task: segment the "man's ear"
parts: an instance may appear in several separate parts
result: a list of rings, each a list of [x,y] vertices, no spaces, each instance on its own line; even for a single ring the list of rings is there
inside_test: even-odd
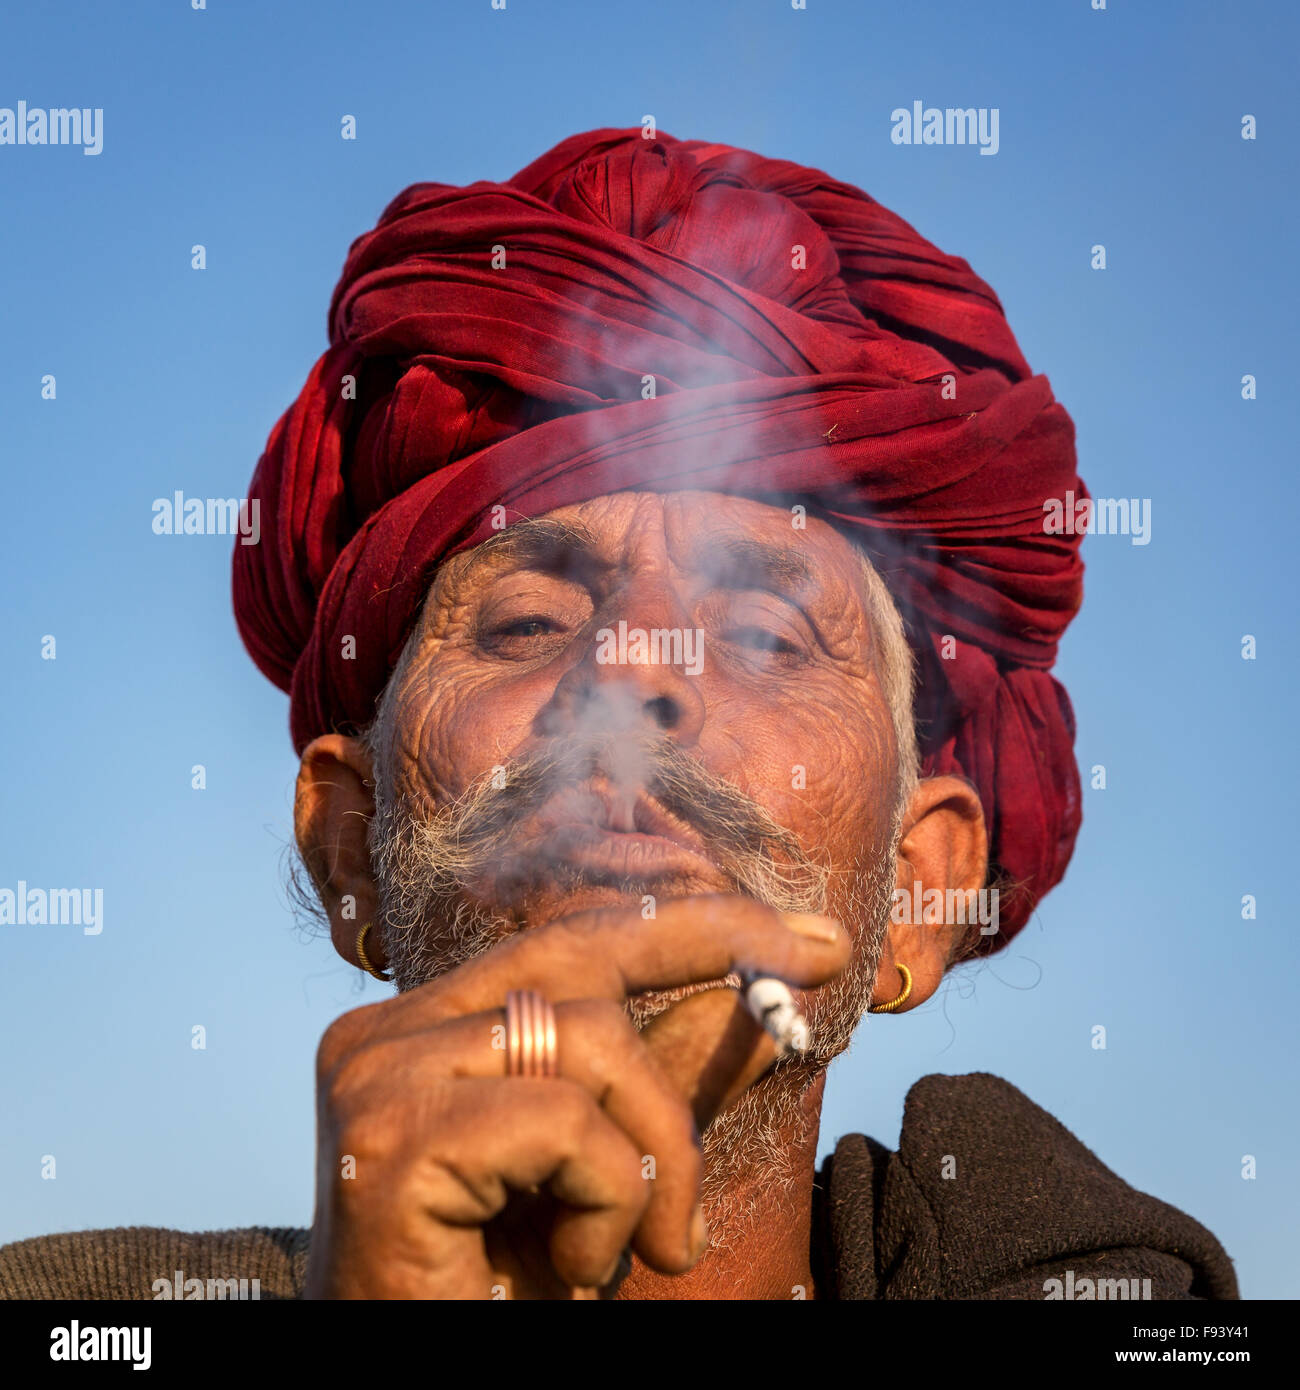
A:
[[[912,975],[911,994],[897,1012],[905,1012],[930,998],[940,983],[953,949],[965,927],[950,923],[941,909],[933,923],[911,910],[917,901],[926,906],[925,894],[937,889],[944,897],[929,902],[948,902],[946,890],[983,890],[988,862],[987,836],[981,803],[971,784],[950,775],[921,780],[905,812],[897,866],[897,888],[904,898],[896,898],[873,994],[873,1004],[879,1005],[899,996],[905,985],[897,965],[902,962]]]
[[[359,966],[355,948],[359,929],[373,917],[379,906],[367,842],[369,824],[375,813],[372,761],[363,745],[355,739],[331,733],[315,739],[303,752],[296,787],[294,815],[296,841],[329,917],[332,939],[338,953],[350,963]],[[379,933],[373,933],[367,943],[367,955],[375,968],[383,968]]]

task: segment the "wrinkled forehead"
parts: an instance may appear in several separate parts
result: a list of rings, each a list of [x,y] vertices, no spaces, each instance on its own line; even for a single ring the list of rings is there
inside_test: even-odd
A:
[[[795,502],[788,506],[724,494],[703,492],[653,493],[623,492],[608,494],[509,525],[473,549],[460,554],[449,567],[456,579],[471,581],[522,569],[539,570],[577,580],[663,567],[715,586],[764,589],[798,602],[861,597],[860,580],[864,557],[844,536]]]

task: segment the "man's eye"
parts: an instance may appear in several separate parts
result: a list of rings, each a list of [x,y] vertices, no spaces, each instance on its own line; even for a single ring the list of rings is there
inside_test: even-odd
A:
[[[536,616],[531,616],[513,620],[493,628],[491,635],[495,637],[531,637],[545,635],[558,631],[558,626],[549,619]]]
[[[727,640],[754,650],[788,654],[798,652],[795,644],[771,631],[756,626],[743,626],[730,629],[726,634]]]

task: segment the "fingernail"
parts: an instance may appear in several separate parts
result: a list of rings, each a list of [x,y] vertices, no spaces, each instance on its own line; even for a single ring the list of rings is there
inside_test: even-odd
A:
[[[805,913],[785,913],[785,920],[790,929],[800,935],[829,944],[839,940],[840,929],[834,920],[824,915]]]
[[[709,1232],[702,1205],[697,1205],[692,1220],[689,1241],[689,1257],[692,1263],[699,1259],[709,1244]]]

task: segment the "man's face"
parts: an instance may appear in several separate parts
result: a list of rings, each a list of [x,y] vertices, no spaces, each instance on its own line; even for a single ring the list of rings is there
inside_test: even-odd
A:
[[[708,493],[617,493],[553,512],[539,524],[523,523],[441,569],[389,694],[386,747],[380,748],[382,802],[409,824],[444,824],[457,807],[466,812],[429,858],[442,864],[465,850],[436,909],[406,910],[403,930],[460,940],[389,952],[401,957],[453,964],[508,932],[586,908],[711,892],[746,891],[780,905],[829,910],[864,939],[878,928],[879,891],[888,891],[897,776],[893,728],[880,685],[860,559],[847,540],[816,518],[795,530],[791,510]],[[379,870],[411,875],[380,848]]]

